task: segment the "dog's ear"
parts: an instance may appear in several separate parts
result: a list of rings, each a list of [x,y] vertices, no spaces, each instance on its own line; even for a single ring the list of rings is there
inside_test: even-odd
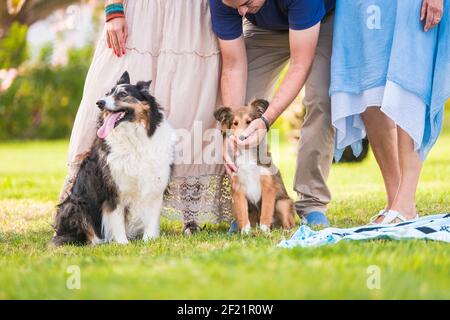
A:
[[[150,86],[152,82],[151,80],[149,81],[141,81],[137,82],[136,86],[140,92],[145,91],[150,92]]]
[[[258,114],[261,115],[266,111],[269,106],[269,102],[267,100],[261,99],[256,99],[250,103],[250,106],[255,109]]]
[[[220,107],[214,112],[214,116],[216,120],[220,122],[221,124],[225,124],[227,122],[231,120],[232,116],[232,112],[231,108],[227,107]]]
[[[148,137],[151,137],[155,132],[158,126],[162,123],[163,119],[163,113],[159,105],[155,101],[151,103],[149,108],[147,112],[148,112],[148,116],[147,133]]]
[[[152,82],[151,80],[149,81],[141,81],[137,82],[136,87],[139,92],[147,101],[150,106],[156,105],[157,104],[155,99],[150,93],[150,86]]]
[[[152,96],[149,89],[152,81],[139,81],[136,86],[142,96],[146,100],[148,107],[147,111],[148,115],[147,133],[150,138],[155,132],[160,123],[163,121],[163,115],[162,110],[160,106],[156,100],[154,96]]]
[[[125,71],[122,75],[120,79],[118,80],[117,85],[124,84],[130,84],[130,77],[128,71]]]

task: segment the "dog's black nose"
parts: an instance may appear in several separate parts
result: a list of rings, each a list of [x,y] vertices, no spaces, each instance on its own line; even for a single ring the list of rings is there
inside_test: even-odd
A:
[[[106,104],[105,100],[98,100],[96,103],[98,107],[102,110],[103,110]]]

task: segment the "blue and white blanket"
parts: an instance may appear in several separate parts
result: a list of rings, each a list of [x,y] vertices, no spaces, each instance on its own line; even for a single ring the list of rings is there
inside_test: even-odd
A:
[[[345,229],[333,228],[328,228],[318,231],[314,231],[303,224],[290,240],[283,240],[277,246],[282,248],[305,247],[312,247],[336,243],[342,240],[359,240],[382,239],[404,240],[405,239],[421,239],[450,242],[450,214],[441,214],[439,215],[432,215],[423,217],[415,221],[411,221],[390,225],[369,225],[358,227]]]

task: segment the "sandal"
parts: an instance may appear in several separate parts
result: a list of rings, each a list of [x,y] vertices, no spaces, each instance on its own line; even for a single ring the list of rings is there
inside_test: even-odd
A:
[[[383,225],[390,224],[395,224],[410,221],[414,221],[418,219],[420,215],[416,214],[416,216],[412,219],[408,219],[399,212],[394,210],[389,210],[383,214],[384,218],[379,224]]]
[[[380,224],[375,221],[380,217],[385,217],[385,216],[387,212],[387,211],[383,209],[378,212],[379,213],[371,217],[369,222],[368,225],[375,225]]]

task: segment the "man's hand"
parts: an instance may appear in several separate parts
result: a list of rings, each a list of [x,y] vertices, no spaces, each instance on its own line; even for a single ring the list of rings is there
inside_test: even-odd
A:
[[[443,14],[443,0],[423,0],[422,5],[420,21],[425,21],[424,31],[427,32],[434,27],[439,24],[442,18]]]
[[[233,135],[231,138],[232,141],[238,145],[236,146],[241,146],[247,148],[254,148],[258,146],[262,141],[266,135],[267,131],[266,125],[262,119],[258,118],[258,119],[253,120],[247,128],[247,129],[243,131],[239,137]]]

